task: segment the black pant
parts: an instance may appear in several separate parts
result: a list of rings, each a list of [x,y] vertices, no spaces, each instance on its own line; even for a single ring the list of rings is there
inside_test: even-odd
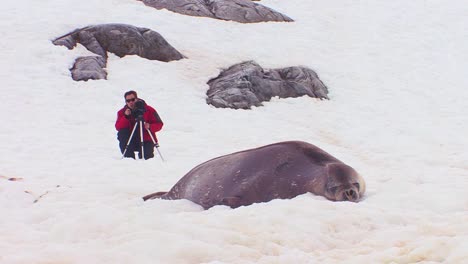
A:
[[[139,128],[137,128],[134,133],[131,141],[129,142],[127,150],[125,153],[124,157],[129,157],[135,159],[135,151],[138,151],[138,156],[141,160],[141,144],[140,139]],[[117,133],[117,137],[119,141],[119,146],[122,154],[124,152],[131,133],[131,129],[125,128],[127,129],[122,129]],[[143,141],[144,153],[144,159],[154,158],[154,143],[151,141]]]

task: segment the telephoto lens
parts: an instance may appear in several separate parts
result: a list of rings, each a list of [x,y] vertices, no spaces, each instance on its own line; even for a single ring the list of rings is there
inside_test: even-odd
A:
[[[146,104],[143,100],[139,100],[135,103],[135,107],[132,112],[133,116],[136,118],[142,117],[144,113],[146,110]]]

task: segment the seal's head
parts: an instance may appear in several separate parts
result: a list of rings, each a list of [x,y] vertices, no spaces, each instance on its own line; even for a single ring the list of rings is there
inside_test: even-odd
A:
[[[325,191],[324,195],[329,199],[335,201],[347,201],[358,202],[362,197],[365,191],[365,183],[363,179],[354,169],[349,166],[342,163],[333,163],[327,165],[328,175],[327,181],[325,187]]]

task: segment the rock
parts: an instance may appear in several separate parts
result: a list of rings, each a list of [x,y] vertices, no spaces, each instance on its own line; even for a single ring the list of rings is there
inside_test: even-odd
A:
[[[273,21],[280,22],[290,22],[294,20],[282,14],[260,4],[255,3],[249,0],[137,0],[143,2],[145,5],[153,7],[157,9],[167,9],[174,12],[192,16],[198,16],[214,18],[224,20],[230,20],[245,23],[252,23]]]
[[[107,52],[113,53],[120,57],[128,55],[135,55],[152,60],[157,60],[166,62],[174,60],[179,60],[185,57],[174,48],[158,33],[146,28],[140,28],[129,25],[121,24],[105,24],[82,28],[60,37],[53,41],[53,44],[66,46],[68,49],[72,49],[79,43],[86,47],[90,51],[107,59]]]
[[[94,80],[101,79],[107,79],[107,73],[104,69],[106,66],[106,62],[104,58],[100,56],[87,56],[85,57],[80,57],[75,60],[74,66],[70,69],[72,76],[73,80],[78,81],[86,81],[90,79]]]
[[[108,73],[104,70],[108,57],[107,52],[113,53],[120,57],[128,55],[136,55],[151,60],[157,60],[167,62],[175,60],[179,60],[185,57],[168,43],[159,33],[146,28],[140,28],[129,25],[121,24],[105,24],[86,27],[74,31],[58,38],[53,41],[53,45],[60,45],[65,46],[69,49],[72,49],[79,43],[98,56],[81,57],[76,60],[71,72],[73,80],[106,79]]]
[[[263,101],[269,101],[272,97],[277,96],[281,98],[294,97],[299,97],[305,95],[316,98],[323,99],[328,99],[328,89],[318,77],[314,71],[305,67],[290,67],[279,69],[264,70],[261,66],[252,61],[249,61],[234,65],[227,69],[222,71],[217,77],[208,81],[209,89],[207,92],[207,103],[219,108],[249,109],[253,106],[261,106]]]

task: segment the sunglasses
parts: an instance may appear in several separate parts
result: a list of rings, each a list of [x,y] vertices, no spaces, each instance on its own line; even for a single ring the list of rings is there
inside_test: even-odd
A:
[[[126,99],[126,102],[133,102],[137,99],[136,98],[132,98],[130,99]]]

